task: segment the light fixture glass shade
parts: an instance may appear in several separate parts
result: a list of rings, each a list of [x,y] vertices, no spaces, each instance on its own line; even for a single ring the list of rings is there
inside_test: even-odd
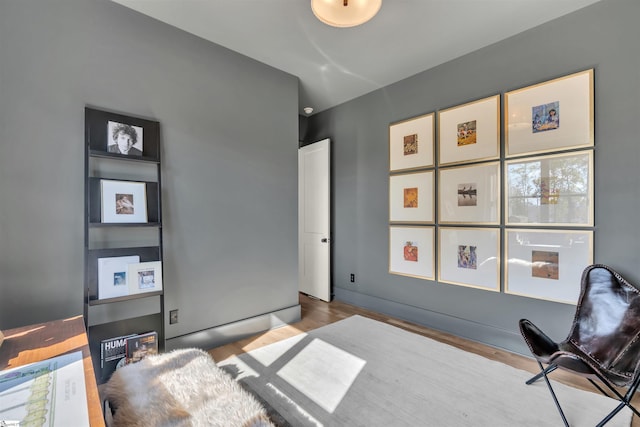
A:
[[[382,0],[311,0],[312,11],[319,20],[331,26],[338,27],[351,27],[363,24],[375,16],[378,12],[381,6]]]

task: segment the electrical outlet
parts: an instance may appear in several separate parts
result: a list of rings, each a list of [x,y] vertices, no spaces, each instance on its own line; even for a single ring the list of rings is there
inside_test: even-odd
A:
[[[170,311],[170,324],[174,324],[178,323],[178,310],[176,309]]]
[[[350,276],[350,282],[353,283],[355,282],[355,274],[351,273]]]

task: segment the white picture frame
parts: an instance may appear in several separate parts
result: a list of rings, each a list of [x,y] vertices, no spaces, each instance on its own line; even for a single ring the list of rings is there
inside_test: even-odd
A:
[[[494,228],[440,227],[438,243],[438,278],[439,282],[476,288],[496,292],[500,292],[500,229]]]
[[[147,214],[146,183],[142,182],[121,181],[113,180],[101,179],[101,223],[146,223],[148,220]]]
[[[576,304],[580,293],[582,273],[587,266],[593,264],[593,230],[548,230],[526,229],[507,229],[505,239],[505,293],[570,304]]]
[[[587,70],[505,93],[505,157],[536,154],[573,148],[590,147],[594,145],[594,69]]]
[[[440,166],[457,164],[474,161],[499,159],[500,153],[500,94],[446,109],[438,112],[438,139],[439,157],[438,162]]]
[[[405,171],[434,166],[434,112],[388,125],[389,127],[389,172]]]
[[[416,224],[430,224],[434,222],[435,206],[434,198],[435,180],[435,171],[414,172],[394,175],[389,176],[389,222],[395,224],[399,223]]]
[[[129,295],[128,276],[128,268],[129,264],[136,264],[140,262],[140,257],[136,255],[132,256],[97,258],[98,288],[98,299],[104,299],[115,298]]]
[[[399,275],[429,280],[434,280],[434,262],[435,258],[434,249],[434,242],[435,228],[431,226],[390,226],[389,231],[389,273]]]
[[[499,161],[479,164],[439,169],[438,182],[439,189],[438,194],[439,224],[472,224],[495,225],[500,224],[500,204],[501,174]]]
[[[162,261],[152,261],[128,265],[128,286],[130,295],[145,293],[163,291],[162,268]]]
[[[524,224],[529,225],[560,226],[594,226],[594,203],[593,150],[584,150],[569,153],[507,160],[504,167],[505,177],[505,219],[506,225],[520,226]]]

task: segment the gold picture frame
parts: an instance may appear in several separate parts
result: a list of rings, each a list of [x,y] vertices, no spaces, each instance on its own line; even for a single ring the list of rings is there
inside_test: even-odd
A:
[[[580,290],[582,273],[587,266],[593,263],[593,230],[507,229],[505,235],[505,293],[570,304],[576,304]]]
[[[594,205],[593,150],[583,150],[568,153],[507,160],[504,167],[505,223],[512,226],[532,225],[541,226],[594,226]]]
[[[500,180],[501,174],[499,162],[490,162],[470,165],[442,168],[438,172],[439,224],[469,224],[500,225],[500,210],[501,189]]]
[[[543,153],[576,148],[594,146],[594,69],[583,71],[505,93],[505,156],[510,157]]]
[[[392,175],[389,178],[389,223],[422,224],[432,224],[435,219],[435,172],[431,170]]]
[[[460,227],[440,227],[438,243],[438,282],[476,288],[496,292],[500,291],[500,228]]]
[[[389,125],[389,171],[394,172],[407,171],[430,167],[434,167],[434,112],[409,119],[394,123]]]
[[[390,226],[389,231],[389,273],[423,279],[430,280],[435,280],[435,274],[434,267],[435,261],[434,247],[435,237],[435,227],[431,226],[424,227],[416,226]]]
[[[499,159],[500,153],[500,95],[495,95],[443,110],[438,112],[438,143],[439,153],[438,164],[442,166],[457,164],[474,161]]]

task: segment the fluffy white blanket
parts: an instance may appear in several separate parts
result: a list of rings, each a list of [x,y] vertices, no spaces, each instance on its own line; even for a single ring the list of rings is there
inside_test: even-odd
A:
[[[272,427],[264,408],[253,396],[246,391],[228,374],[218,367],[208,353],[198,349],[180,349],[168,353],[149,356],[139,362],[122,367],[115,372],[104,388],[104,396],[115,410],[112,420],[113,427],[218,427]]]

